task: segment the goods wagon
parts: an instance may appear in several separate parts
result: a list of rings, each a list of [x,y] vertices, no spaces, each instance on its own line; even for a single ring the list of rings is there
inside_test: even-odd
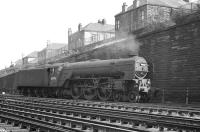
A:
[[[11,94],[16,92],[16,89],[14,89],[15,87],[15,77],[16,73],[11,73],[13,74],[9,74],[5,76],[0,77],[0,92],[2,92],[11,93]]]

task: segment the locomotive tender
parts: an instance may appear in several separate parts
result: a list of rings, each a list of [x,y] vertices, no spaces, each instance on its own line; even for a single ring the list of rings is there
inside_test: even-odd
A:
[[[0,77],[0,88],[1,92],[16,92],[23,95],[27,96],[50,97],[71,98],[76,99],[83,98],[88,100],[99,99],[104,101],[108,100],[121,101],[128,101],[132,102],[139,101],[147,101],[149,98],[149,93],[151,85],[150,79],[148,77],[149,72],[148,69],[148,65],[145,59],[139,56],[135,56],[130,58],[112,59],[108,60],[91,60],[82,62],[68,63],[60,63],[49,65],[44,68],[39,68],[23,69],[11,74],[7,76]]]

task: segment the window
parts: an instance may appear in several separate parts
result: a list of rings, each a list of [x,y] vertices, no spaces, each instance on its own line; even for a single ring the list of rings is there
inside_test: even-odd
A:
[[[145,14],[143,10],[141,13],[141,19],[144,20],[145,16],[144,17]]]
[[[91,37],[91,41],[94,42],[96,41],[97,37],[97,35],[96,34],[92,34]]]
[[[77,42],[77,46],[80,47],[82,46],[82,43],[80,37]]]
[[[136,2],[136,7],[139,7],[140,5],[140,1],[138,0]]]
[[[120,25],[120,21],[118,20],[116,20],[116,30],[119,30]]]
[[[104,36],[104,40],[108,38],[108,36],[105,32]]]

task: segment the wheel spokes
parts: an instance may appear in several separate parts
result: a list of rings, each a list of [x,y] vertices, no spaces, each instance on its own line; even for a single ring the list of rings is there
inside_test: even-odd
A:
[[[116,103],[117,102],[121,101],[122,97],[122,92],[118,91],[114,91],[113,94],[113,99]]]
[[[136,98],[137,97],[136,94],[137,93],[131,92],[128,93],[128,98],[129,102],[136,102],[137,101]]]
[[[87,87],[83,89],[83,94],[85,99],[90,100],[94,99],[96,96],[96,88],[92,87]]]
[[[112,94],[112,90],[108,88],[99,88],[97,93],[100,100],[105,101],[109,100]]]
[[[73,87],[71,90],[71,95],[73,99],[79,99],[80,98],[82,94],[82,90],[81,87]]]

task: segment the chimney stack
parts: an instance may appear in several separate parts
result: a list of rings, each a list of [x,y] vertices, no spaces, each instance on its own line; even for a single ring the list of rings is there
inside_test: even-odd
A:
[[[133,0],[133,9],[137,8],[137,2],[138,4],[137,0]]]
[[[81,31],[82,27],[82,24],[80,22],[78,26],[78,31]]]
[[[98,23],[102,24],[101,23],[101,20],[99,18]]]
[[[106,24],[106,19],[102,19],[102,22],[101,22],[103,25]]]
[[[127,6],[125,1],[122,6],[122,13],[126,11],[126,6]]]
[[[72,33],[72,32],[71,28],[68,28],[68,35],[69,37]]]

